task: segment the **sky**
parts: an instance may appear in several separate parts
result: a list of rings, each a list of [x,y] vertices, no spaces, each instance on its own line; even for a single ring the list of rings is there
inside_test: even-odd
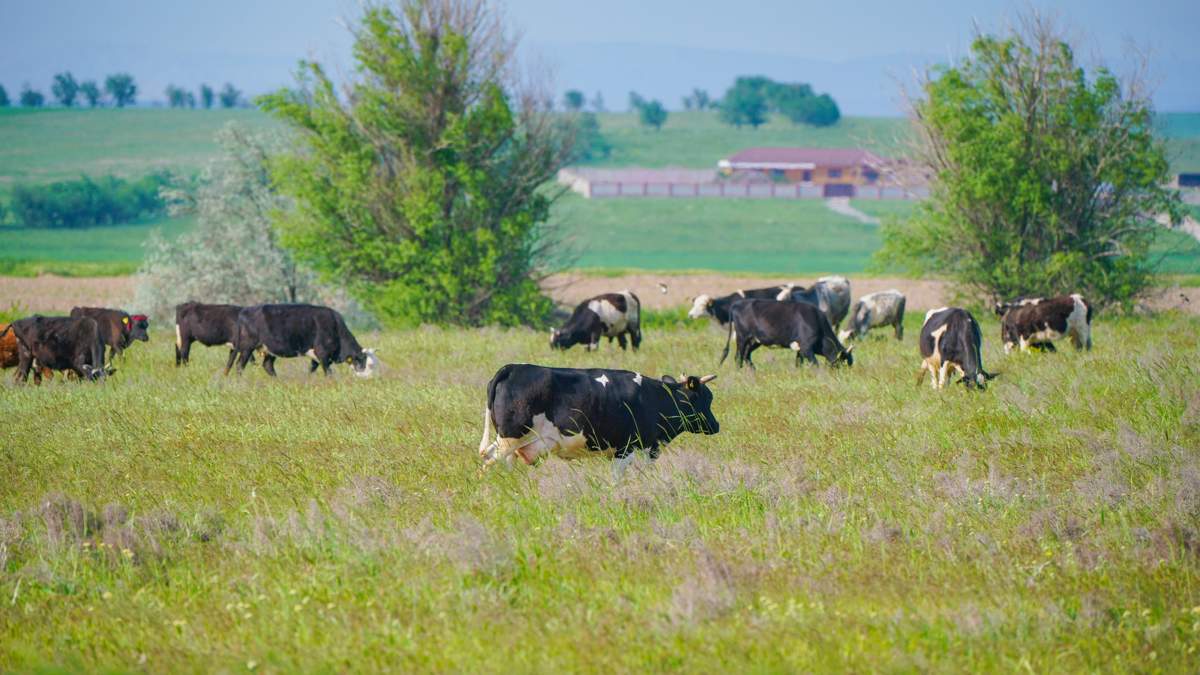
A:
[[[524,52],[554,74],[559,92],[569,88],[602,93],[610,109],[624,109],[630,89],[678,109],[681,95],[700,85],[717,96],[738,74],[762,74],[789,81],[806,81],[834,96],[847,114],[899,114],[898,85],[914,68],[963,56],[975,25],[987,31],[1001,30],[1016,13],[1033,7],[1057,16],[1069,28],[1083,56],[1121,71],[1128,68],[1130,46],[1149,54],[1157,108],[1167,111],[1200,111],[1200,48],[1196,47],[1200,2],[1179,0],[1102,2],[1077,0],[1005,2],[991,0],[824,2],[788,0],[608,0],[584,3],[571,0],[509,0],[500,4],[511,28],[520,34]],[[69,69],[78,79],[97,78],[119,69],[132,73],[139,82],[142,102],[161,100],[167,84],[188,86],[229,81],[253,95],[290,83],[298,59],[320,59],[336,72],[351,73],[350,43],[344,22],[359,12],[359,0],[87,0],[0,0],[0,81],[12,95],[27,81],[48,94],[52,74]]]

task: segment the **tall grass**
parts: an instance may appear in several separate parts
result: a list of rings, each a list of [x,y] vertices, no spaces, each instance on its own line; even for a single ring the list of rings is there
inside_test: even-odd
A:
[[[789,352],[763,353],[757,374],[715,366],[724,335],[718,330],[648,330],[641,352],[551,352],[539,331],[425,329],[359,336],[365,346],[378,346],[388,368],[380,380],[309,377],[302,359],[283,365],[278,381],[252,369],[239,379],[219,376],[225,350],[197,348],[190,368],[175,370],[167,331],[128,351],[112,381],[96,386],[61,382],[38,388],[0,384],[0,444],[6,476],[0,484],[0,670],[330,670],[579,671],[1188,670],[1200,639],[1200,321],[1175,315],[1122,320],[1102,315],[1096,321],[1093,352],[1004,357],[986,316],[984,362],[1001,375],[986,392],[918,388],[916,344],[872,336],[857,348],[854,369],[793,368]],[[641,460],[616,484],[605,461],[562,462],[479,473],[478,445],[485,385],[498,366],[513,361],[630,368],[648,374],[721,372],[713,384],[720,435],[680,437],[654,466]],[[907,328],[915,336],[921,316],[914,310]]]

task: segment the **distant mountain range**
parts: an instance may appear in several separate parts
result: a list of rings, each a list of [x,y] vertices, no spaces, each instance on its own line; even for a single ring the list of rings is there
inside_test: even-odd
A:
[[[627,110],[629,91],[660,100],[670,109],[682,109],[682,98],[695,87],[706,89],[713,98],[719,98],[738,75],[764,75],[778,80],[808,82],[819,92],[832,94],[844,114],[889,116],[902,114],[901,85],[912,88],[914,70],[948,60],[946,55],[911,53],[837,61],[824,61],[763,53],[619,43],[589,44],[534,43],[527,45],[534,58],[551,67],[559,93],[574,88],[584,91],[589,100],[601,91],[609,111]],[[1154,63],[1155,103],[1159,111],[1200,111],[1200,61],[1159,60]]]

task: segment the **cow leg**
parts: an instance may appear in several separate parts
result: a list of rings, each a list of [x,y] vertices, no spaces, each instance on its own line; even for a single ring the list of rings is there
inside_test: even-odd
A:
[[[230,349],[227,360],[224,370],[224,374],[227,376],[234,363],[235,360],[238,354],[237,350],[233,349]],[[188,363],[185,357],[184,364]]]
[[[622,350],[623,351],[627,350],[627,341],[624,333],[620,333],[622,334],[618,334],[617,339],[619,345]],[[610,340],[611,343],[611,337]]]
[[[803,354],[804,359],[809,362],[809,364],[814,366],[818,364],[815,353],[812,349]],[[830,363],[834,363],[831,360]]]
[[[277,375],[274,366],[275,356],[268,353],[264,356],[263,363],[264,370],[272,377],[276,377]]]
[[[332,361],[329,357],[326,357],[321,360],[320,365],[323,370],[323,374],[327,377],[331,375],[331,370],[330,366]],[[316,365],[314,362],[314,366]]]
[[[756,368],[752,361],[752,352],[759,346],[755,343],[748,343],[745,352],[745,356],[744,360],[751,370],[756,370]]]
[[[309,365],[309,371],[308,371],[310,375],[315,372],[318,368],[323,365],[323,364],[312,358]],[[326,372],[328,370],[326,367]]]
[[[947,361],[942,363],[938,373],[937,382],[937,389],[941,389],[945,387],[948,377],[951,363]]]
[[[253,355],[253,349],[249,349],[239,353],[238,362],[238,374],[240,375],[244,370],[247,364],[251,359]]]
[[[639,329],[629,331],[633,350],[638,351],[640,346],[642,337]]]
[[[894,325],[895,331],[895,338],[899,341],[903,340],[903,320],[897,320]]]

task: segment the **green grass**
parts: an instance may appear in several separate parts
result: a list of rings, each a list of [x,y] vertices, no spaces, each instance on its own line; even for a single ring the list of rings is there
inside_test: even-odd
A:
[[[714,199],[586,199],[572,194],[563,198],[557,206],[556,219],[562,222],[569,246],[578,254],[573,266],[585,268],[694,269],[764,273],[845,273],[863,270],[879,243],[876,226],[864,224],[829,211],[821,201]]]
[[[194,227],[194,217],[156,219],[137,224],[64,230],[0,227],[0,274],[23,276],[44,271],[76,276],[82,276],[93,273],[128,274],[135,270],[142,260],[144,243],[151,230],[160,229],[167,238],[174,238]]]
[[[78,178],[82,174],[97,176],[113,174],[133,179],[153,170],[168,168],[191,172],[197,170],[218,151],[214,134],[232,120],[255,129],[272,125],[270,118],[256,110],[193,110],[141,109],[57,110],[31,111],[9,109],[0,111],[0,188],[17,182],[40,183]]]
[[[1200,642],[1200,370],[1200,321],[1175,315],[1136,319],[1097,317],[1093,352],[1003,356],[994,320],[984,314],[985,364],[1000,376],[986,392],[915,387],[917,311],[912,311],[905,342],[870,337],[856,348],[853,370],[793,369],[788,352],[760,352],[757,375],[714,366],[724,336],[715,329],[647,332],[642,352],[550,353],[541,332],[427,329],[359,336],[384,354],[388,368],[380,381],[308,377],[301,359],[284,364],[277,382],[256,369],[237,380],[218,376],[224,350],[198,348],[191,368],[175,371],[166,330],[133,347],[105,385],[0,386],[0,447],[6,474],[0,488],[0,671],[342,671],[567,672],[1190,671]],[[512,361],[623,367],[646,373],[721,372],[713,386],[719,435],[680,437],[654,466],[640,462],[616,485],[603,459],[479,472],[478,446],[486,382],[501,364]]]

